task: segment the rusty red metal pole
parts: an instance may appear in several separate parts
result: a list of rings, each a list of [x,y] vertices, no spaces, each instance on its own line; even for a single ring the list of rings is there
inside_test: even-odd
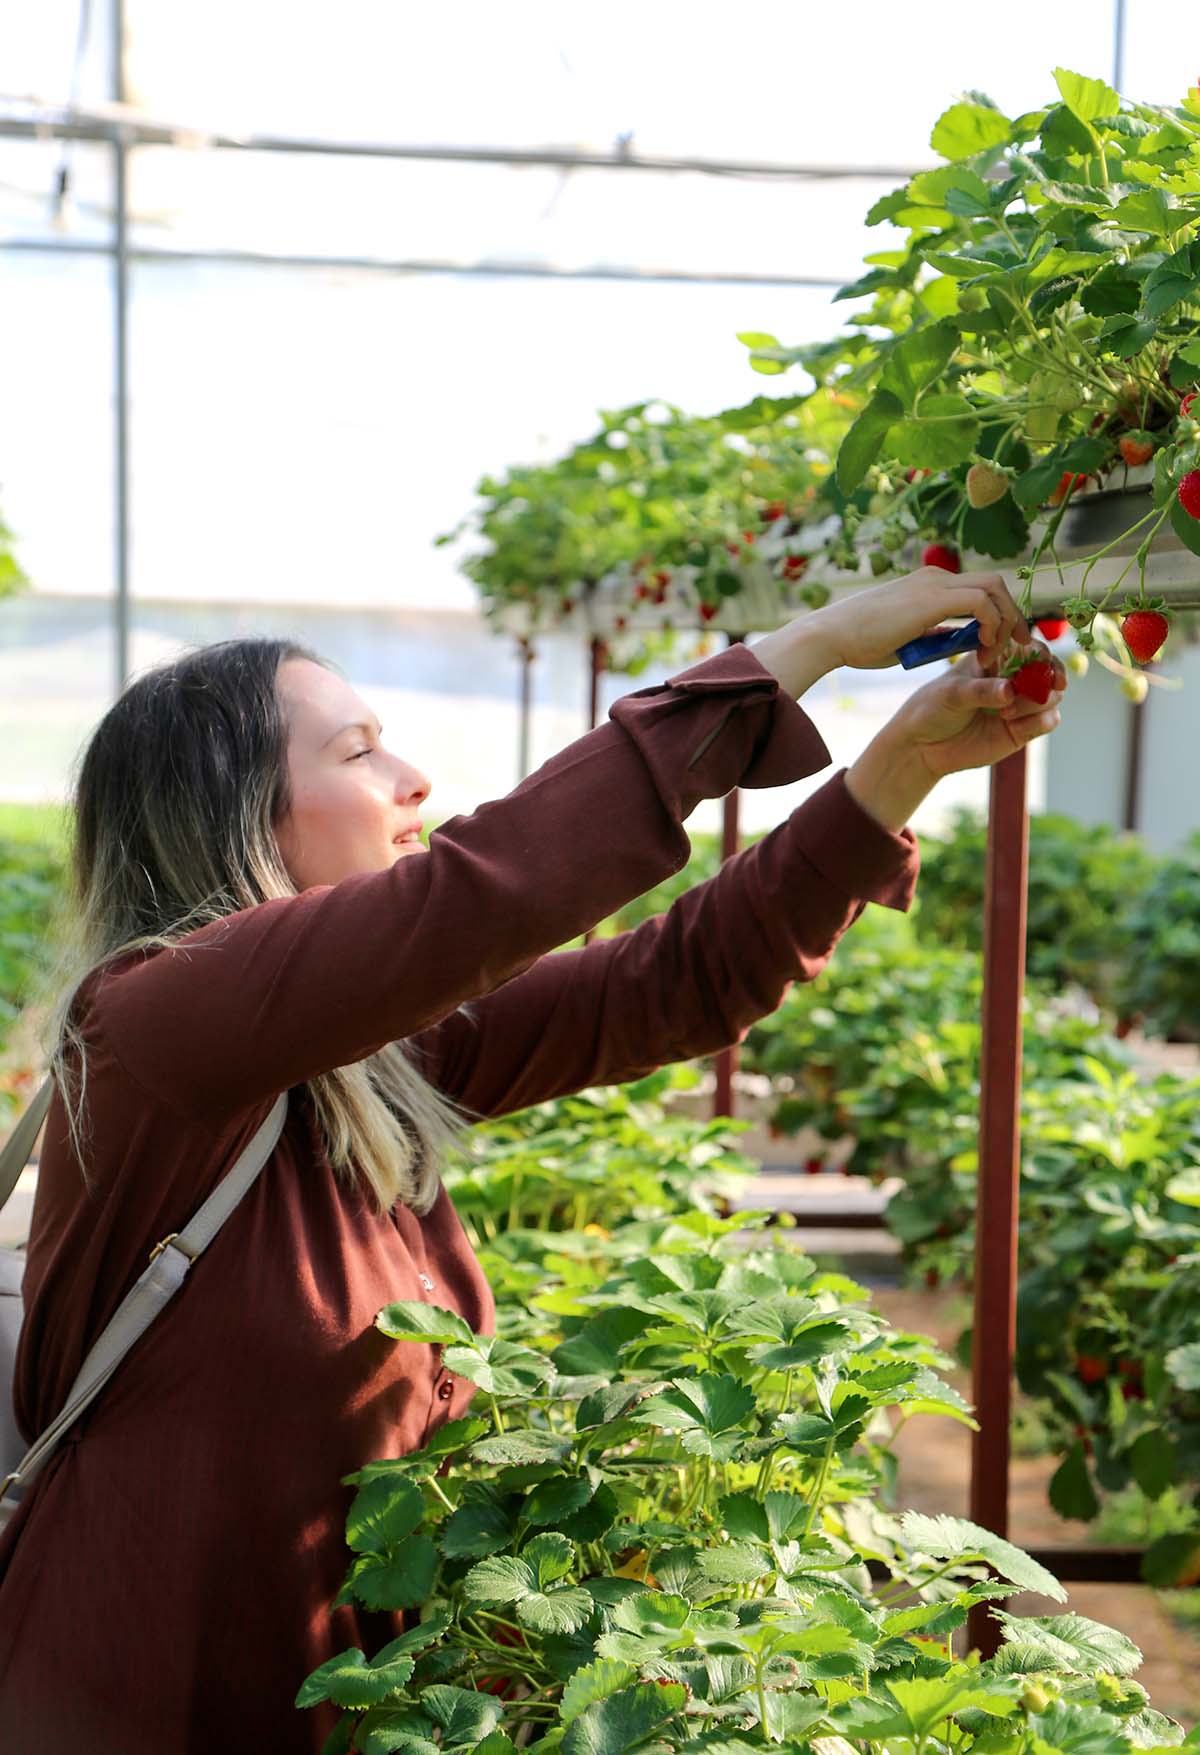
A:
[[[735,1044],[718,1052],[715,1064],[716,1081],[713,1111],[714,1117],[734,1116],[733,1076],[738,1063],[738,1050]],[[736,788],[723,799],[723,812],[721,857],[723,862],[739,851],[739,792]],[[732,634],[727,637],[727,644],[731,646],[744,640],[744,635]]]
[[[1027,758],[1024,749],[995,766],[991,774],[986,872],[985,876],[979,1165],[976,1205],[975,1300],[972,1354],[974,1403],[979,1429],[973,1436],[969,1516],[975,1523],[1003,1537],[1007,1537],[1012,1383],[1015,1340],[1023,996],[1026,937],[1028,834],[1026,803]],[[999,1626],[983,1604],[975,1606],[968,1621],[968,1644],[989,1657],[1000,1645]]]

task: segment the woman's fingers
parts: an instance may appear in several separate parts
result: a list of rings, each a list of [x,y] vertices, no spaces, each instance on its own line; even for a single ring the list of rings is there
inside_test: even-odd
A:
[[[981,573],[949,575],[953,582],[946,592],[946,613],[973,617],[979,621],[981,630],[981,646],[992,651],[1014,639],[1021,644],[1027,644],[1032,637],[1028,624],[1009,593],[1000,574]]]

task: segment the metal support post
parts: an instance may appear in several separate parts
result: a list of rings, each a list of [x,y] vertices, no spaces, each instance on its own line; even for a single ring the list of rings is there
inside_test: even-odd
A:
[[[1012,1371],[1015,1336],[1023,992],[1026,940],[1028,825],[1026,806],[1027,755],[1023,749],[992,768],[984,903],[983,1000],[978,1184],[976,1204],[975,1296],[972,1344],[973,1397],[979,1429],[973,1436],[969,1517],[996,1535],[1007,1537]],[[983,1604],[975,1606],[968,1621],[968,1644],[988,1656],[999,1647],[999,1626]]]

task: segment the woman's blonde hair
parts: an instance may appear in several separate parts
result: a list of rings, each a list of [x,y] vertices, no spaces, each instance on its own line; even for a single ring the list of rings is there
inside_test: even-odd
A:
[[[290,808],[287,715],[275,687],[279,665],[295,657],[335,668],[299,642],[253,637],[209,644],[143,674],[129,685],[101,721],[82,754],[74,790],[69,892],[60,927],[61,947],[48,989],[54,994],[42,1042],[65,1105],[71,1142],[87,1183],[87,1050],[72,1010],[80,985],[95,968],[129,952],[152,949],[170,955],[179,939],[205,925],[269,900],[297,895],[276,843],[274,827]],[[440,1159],[457,1144],[471,1118],[426,1082],[399,1041],[358,1063],[329,1070],[306,1083],[331,1164],[348,1184],[366,1183],[383,1213],[398,1201],[423,1215],[438,1197]]]

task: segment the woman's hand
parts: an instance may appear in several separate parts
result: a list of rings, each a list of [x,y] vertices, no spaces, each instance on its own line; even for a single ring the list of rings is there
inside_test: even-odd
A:
[[[1059,706],[1067,685],[1065,669],[1044,646],[1037,642],[1029,650],[1053,664],[1055,688],[1044,706],[1016,695],[1010,679],[985,673],[985,667],[976,654],[962,660],[909,697],[847,773],[847,787],[865,810],[890,829],[900,828],[940,778],[950,773],[994,764],[1054,729],[1060,721]]]
[[[981,662],[987,666],[1010,641],[1028,642],[1031,632],[998,573],[951,574],[943,569],[924,567],[893,581],[870,587],[803,615],[751,645],[755,656],[794,698],[798,698],[822,676],[839,667],[874,668],[895,664],[897,649],[909,640],[938,628],[946,618],[977,618],[981,628]]]

